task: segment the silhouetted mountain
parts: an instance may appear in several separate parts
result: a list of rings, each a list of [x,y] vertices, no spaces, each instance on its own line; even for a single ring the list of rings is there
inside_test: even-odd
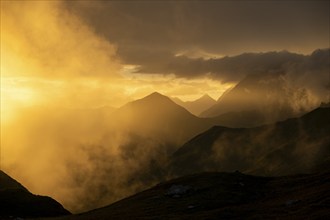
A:
[[[83,166],[73,160],[68,166],[70,173],[70,178],[77,181],[71,185],[79,185],[81,177],[84,177],[83,193],[74,196],[80,197],[79,209],[74,211],[88,210],[105,205],[147,188],[155,184],[166,176],[163,166],[166,162],[168,157],[188,140],[213,126],[210,120],[206,119],[201,119],[193,115],[182,107],[174,103],[171,99],[158,93],[153,93],[143,98],[129,103],[100,120],[98,115],[93,118],[84,119],[90,126],[90,133],[84,132],[79,139],[94,140],[79,146],[79,150],[87,157],[89,166]],[[89,188],[93,188],[93,195],[89,195]],[[78,124],[84,124],[82,121]]]
[[[222,114],[231,112],[254,111],[260,115],[259,117],[264,119],[261,123],[275,122],[304,113],[309,110],[308,107],[300,106],[296,103],[309,103],[309,98],[306,89],[294,90],[287,85],[287,81],[283,78],[283,73],[279,72],[277,73],[273,73],[251,74],[249,75],[228,92],[221,96],[215,105],[201,114],[202,117],[214,117]],[[251,121],[251,126],[253,126],[255,122]]]
[[[208,95],[206,94],[194,101],[187,101],[185,102],[177,98],[172,98],[173,101],[177,104],[183,107],[193,114],[197,116],[201,113],[206,110],[212,106],[216,103],[216,101]]]
[[[259,118],[264,118],[264,123],[274,122],[292,117],[297,117],[317,107],[320,102],[328,99],[328,74],[330,70],[329,49],[315,50],[311,55],[303,56],[286,52],[274,53],[268,53],[256,55],[248,54],[237,56],[245,59],[239,59],[242,64],[236,64],[240,68],[248,63],[246,67],[240,70],[246,76],[235,87],[230,89],[221,96],[216,104],[201,114],[202,117],[215,117],[225,113],[234,112],[255,111],[262,116]],[[252,62],[253,60],[258,62]]]
[[[74,220],[78,219],[82,220],[111,219],[307,219],[330,219],[330,214],[328,205],[330,196],[330,173],[326,172],[310,175],[302,175],[279,177],[278,178],[250,176],[237,172],[233,173],[205,173],[188,176],[183,177],[159,184],[152,188],[117,202],[109,206],[78,215],[72,215],[58,219],[67,220]]]
[[[61,216],[70,214],[63,206],[53,199],[49,197],[43,196],[34,195],[28,191],[28,190],[15,180],[13,179],[2,171],[0,171],[0,218],[19,217],[40,217]]]
[[[116,126],[125,128],[131,132],[142,136],[143,137],[149,137],[156,138],[159,140],[163,140],[175,144],[180,144],[197,134],[212,126],[212,123],[208,120],[201,119],[193,115],[189,111],[173,102],[170,98],[155,92],[141,99],[128,103],[114,112],[114,119],[117,123]]]
[[[171,100],[177,104],[183,107],[185,106],[182,106],[186,103],[179,98],[175,97],[171,97]]]
[[[172,174],[176,176],[186,175],[192,173],[208,171],[231,171],[238,170],[249,173],[267,175],[282,175],[303,172],[311,172],[321,167],[330,162],[330,108],[319,108],[299,118],[295,118],[269,125],[253,128],[229,128],[216,126],[197,136],[185,144],[177,151],[173,155],[169,166]]]

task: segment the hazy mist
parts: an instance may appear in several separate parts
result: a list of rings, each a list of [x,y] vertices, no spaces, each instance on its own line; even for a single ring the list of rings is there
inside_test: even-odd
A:
[[[1,1],[1,168],[24,185],[33,193],[51,196],[73,212],[80,212],[103,206],[171,177],[166,170],[169,160],[176,151],[190,139],[216,125],[223,125],[235,127],[250,127],[250,118],[233,116],[228,123],[214,117],[222,114],[249,111],[257,111],[261,124],[298,116],[317,107],[322,102],[329,101],[329,55],[329,1],[291,1],[284,3],[250,1],[245,3],[224,1],[192,2],[159,2],[75,1]],[[254,169],[261,164],[265,164],[264,174],[272,168],[267,157],[277,157],[283,154],[264,155],[261,145],[266,145],[275,128],[269,127],[263,132],[249,133],[237,138],[236,133],[225,134],[212,143],[210,151],[214,160],[224,161],[227,170],[232,168],[235,160],[242,159],[242,166],[253,163],[249,168]],[[304,152],[316,146],[325,145],[329,140],[305,140],[303,129],[295,140],[301,148],[293,148],[290,156],[303,158],[306,163],[312,163],[317,157],[312,154],[306,156]],[[168,97],[177,97],[186,103],[195,103],[193,114],[171,101]],[[233,139],[240,146],[247,140],[253,140],[249,144],[260,147],[240,149],[231,154],[231,149]],[[206,109],[205,102],[193,102],[207,93],[215,100],[209,101]],[[267,147],[282,150],[275,142]],[[200,113],[204,118],[196,117]]]

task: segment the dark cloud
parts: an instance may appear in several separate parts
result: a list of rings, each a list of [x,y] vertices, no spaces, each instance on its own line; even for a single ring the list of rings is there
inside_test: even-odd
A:
[[[206,62],[201,59],[193,60],[183,57],[175,57],[174,55],[182,52],[192,52],[201,51],[226,56],[231,56],[247,52],[281,51],[286,50],[306,54],[311,53],[314,49],[329,47],[329,1],[205,1],[158,1],[154,2],[146,1],[108,1],[78,2],[70,1],[66,3],[68,8],[86,21],[99,34],[118,46],[118,54],[124,63],[140,65],[142,70],[147,72],[168,73],[174,69],[181,69],[181,75],[193,69],[197,72],[201,72],[205,69],[212,69],[218,65],[218,60],[210,60]],[[185,69],[185,65],[191,65],[195,68]],[[196,72],[189,75],[196,75]]]
[[[247,75],[251,74],[268,73],[284,73],[289,71],[293,71],[298,74],[306,71],[325,70],[329,71],[329,52],[328,48],[323,50],[317,50],[310,55],[304,55],[292,53],[286,51],[261,53],[245,53],[237,56],[220,58],[221,59],[210,59],[206,60],[201,58],[196,59],[192,59],[185,56],[172,57],[169,59],[164,58],[161,63],[143,66],[138,71],[142,73],[173,73],[179,77],[184,77],[188,78],[193,77],[198,77],[206,74],[210,77],[220,80],[223,82],[237,82]]]

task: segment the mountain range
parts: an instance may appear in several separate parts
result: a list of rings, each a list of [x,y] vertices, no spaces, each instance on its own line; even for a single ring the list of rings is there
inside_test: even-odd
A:
[[[232,171],[239,170],[245,173],[261,175],[285,175],[297,173],[312,172],[323,168],[330,164],[330,108],[325,107],[316,109],[298,118],[294,118],[272,124],[251,128],[229,128],[220,126],[216,126],[200,134],[186,143],[174,153],[170,160],[169,168],[173,176],[180,176],[198,172],[213,171]]]
[[[212,125],[211,121],[199,118],[184,108],[176,104],[168,97],[156,92],[155,92],[141,99],[131,102],[116,110],[113,114],[113,123],[117,129],[124,128],[132,133],[138,134],[144,137],[150,137],[165,140],[174,144],[181,144],[192,137],[206,129]]]
[[[69,194],[59,199],[64,202],[69,195],[70,203],[62,203],[67,207],[77,212],[103,206],[132,194],[143,190],[159,182],[176,176],[205,171],[229,171],[238,170],[254,174],[274,175],[290,173],[294,171],[306,171],[313,168],[317,158],[314,154],[327,156],[326,147],[320,142],[307,140],[299,129],[298,119],[293,119],[279,127],[275,124],[248,129],[252,122],[263,122],[258,120],[259,114],[253,111],[237,112],[229,112],[214,118],[199,118],[175,103],[169,98],[158,93],[153,93],[146,97],[129,103],[119,108],[109,112],[105,109],[90,109],[86,111],[78,111],[62,109],[41,113],[37,111],[24,121],[20,130],[27,132],[17,134],[25,136],[17,136],[16,140],[25,140],[26,152],[42,152],[46,150],[53,153],[34,162],[42,164],[50,160],[55,160],[66,169],[66,175],[62,176],[54,175],[53,183],[60,182],[62,178],[68,180],[67,185],[62,186]],[[44,166],[36,175],[30,161],[34,161],[28,154],[19,162],[25,166],[15,166],[20,169],[33,179],[53,172],[53,167]],[[34,134],[40,134],[40,127],[44,127],[45,123],[52,124],[52,129],[43,129],[42,140],[50,145],[38,146],[36,142],[30,141]],[[327,129],[326,120],[328,116],[326,114],[323,119],[307,126]],[[297,147],[302,143],[309,143],[304,152]],[[318,149],[325,149],[324,153],[312,150],[313,143]],[[283,131],[294,136],[275,136]],[[51,196],[57,195],[60,188],[52,191]],[[94,189],[92,194],[87,194],[90,188]],[[286,168],[286,160],[292,167]],[[78,161],[75,155],[82,155]],[[281,158],[283,154],[289,158],[285,159]],[[306,160],[306,165],[298,164]],[[324,134],[321,132],[310,135]],[[63,150],[70,153],[63,154]],[[62,144],[66,143],[64,150]]]
[[[201,114],[204,111],[208,109],[214,105],[215,103],[216,105],[216,100],[215,100],[207,94],[206,94],[201,97],[193,101],[182,101],[181,99],[177,98],[172,98],[173,101],[177,104],[183,107],[193,114],[197,116]]]
[[[329,187],[324,180],[328,175],[319,172],[327,170],[330,164],[330,140],[328,135],[330,131],[330,108],[326,107],[318,108],[298,118],[293,118],[271,124],[250,128],[231,128],[220,126],[214,126],[203,133],[185,133],[185,138],[197,135],[179,147],[173,147],[174,153],[168,152],[167,158],[159,159],[161,152],[149,154],[142,154],[151,149],[159,149],[168,148],[167,144],[151,141],[149,135],[156,135],[167,134],[168,139],[174,137],[176,129],[188,129],[194,125],[187,123],[192,121],[197,124],[195,128],[203,130],[198,123],[204,126],[212,126],[208,118],[200,119],[174,103],[168,98],[158,93],[154,93],[147,97],[128,104],[110,114],[114,125],[126,119],[123,123],[131,128],[137,129],[142,125],[135,135],[129,136],[134,139],[121,145],[121,153],[112,158],[103,149],[99,155],[94,151],[95,160],[89,161],[96,167],[89,173],[81,166],[78,173],[69,172],[76,178],[80,176],[88,177],[89,182],[83,182],[87,193],[79,196],[85,208],[94,206],[99,201],[98,206],[111,203],[111,196],[115,191],[132,186],[139,186],[119,196],[124,197],[146,189],[160,182],[164,182],[148,191],[142,192],[107,207],[79,215],[72,215],[67,219],[105,219],[121,216],[122,219],[137,218],[152,218],[156,216],[164,216],[164,218],[197,218],[220,216],[234,218],[247,214],[247,210],[254,210],[262,216],[276,216],[276,209],[268,209],[274,204],[285,211],[287,207],[295,209],[297,216],[304,216],[310,204],[318,204],[323,208],[326,202],[322,196]],[[116,164],[117,160],[124,160],[127,167],[132,163],[132,170],[121,175],[121,179],[117,180],[116,172],[120,172]],[[315,187],[304,186],[310,193],[303,197],[299,197],[302,189],[293,187],[293,183],[299,183],[303,184],[307,181],[315,181]],[[287,178],[253,177],[244,175],[239,172],[256,175],[271,176],[291,175],[298,173],[319,173],[315,175],[297,176]],[[4,210],[16,210],[15,206],[20,204],[19,200],[10,200],[17,197],[2,196],[8,205]],[[8,181],[8,177],[3,174],[6,183],[20,189],[15,191],[15,196],[21,193],[31,195],[15,181]],[[23,212],[22,216],[33,216],[38,214],[49,217],[48,213],[29,208],[33,214]],[[237,171],[232,174],[195,174],[209,171]],[[315,216],[324,216],[328,213],[322,208],[314,212]],[[159,108],[158,112],[145,114],[149,108]],[[153,129],[154,123],[164,124],[164,128]],[[187,121],[180,121],[181,125],[171,122],[179,117]],[[26,207],[35,204],[32,199],[28,199]],[[168,182],[165,181],[182,175],[182,178]],[[178,144],[177,140],[184,141],[184,137],[171,142]],[[248,186],[242,191],[238,185]],[[225,191],[217,191],[225,186]],[[282,214],[289,218],[292,214]],[[44,205],[37,206],[48,210]],[[174,214],[168,217],[169,210]],[[129,213],[122,210],[134,210]],[[289,197],[285,189],[290,191]],[[261,212],[265,208],[270,211]],[[61,214],[69,214],[62,210]],[[300,202],[306,199],[310,202]],[[130,117],[124,119],[125,114]],[[151,212],[141,211],[147,209]],[[46,207],[49,202],[45,201]]]
[[[67,109],[31,108],[16,118],[20,126],[6,127],[6,132],[13,135],[4,137],[3,144],[17,151],[6,158],[11,162],[7,167],[14,167],[14,176],[24,173],[28,186],[40,194],[47,194],[55,198],[72,211],[77,213],[101,207],[142,191],[158,183],[177,177],[203,172],[231,172],[238,170],[246,174],[269,176],[289,175],[299,173],[308,173],[326,170],[329,165],[329,108],[316,108],[321,101],[325,101],[326,82],[324,76],[328,75],[328,61],[323,59],[329,50],[316,51],[310,56],[294,56],[290,62],[281,60],[273,67],[267,64],[267,71],[249,69],[250,73],[234,87],[223,94],[216,102],[206,95],[193,102],[184,103],[170,98],[158,93],[153,93],[143,98],[131,102],[119,108]],[[259,58],[272,55],[258,54]],[[38,184],[41,177],[43,181],[42,186]],[[245,67],[237,69],[244,72]]]

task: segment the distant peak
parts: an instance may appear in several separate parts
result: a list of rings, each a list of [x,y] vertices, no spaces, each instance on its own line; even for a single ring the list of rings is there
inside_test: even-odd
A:
[[[169,99],[168,97],[158,92],[154,92],[148,95],[141,99]]]
[[[165,112],[170,110],[171,111],[177,111],[182,113],[184,110],[184,114],[188,113],[190,114],[185,108],[181,106],[176,103],[170,98],[157,92],[154,92],[142,98],[128,103],[120,109],[125,109],[126,107],[130,108],[130,107],[143,109],[146,111],[154,111],[154,107],[160,108],[160,111]]]
[[[203,96],[198,99],[201,100],[210,100],[215,102],[217,100],[215,100],[210,96],[208,94],[204,94]]]
[[[150,94],[139,100],[141,100],[148,101],[146,100],[153,101],[158,101],[156,100],[160,101],[161,100],[166,101],[164,100],[169,101],[173,102],[172,101],[172,100],[166,96],[161,94],[157,92],[154,92]]]
[[[161,97],[165,96],[158,92],[154,92],[150,94],[145,97],[154,97],[152,96],[158,97],[156,96]]]
[[[204,94],[201,98],[211,98],[212,99],[208,94]]]

